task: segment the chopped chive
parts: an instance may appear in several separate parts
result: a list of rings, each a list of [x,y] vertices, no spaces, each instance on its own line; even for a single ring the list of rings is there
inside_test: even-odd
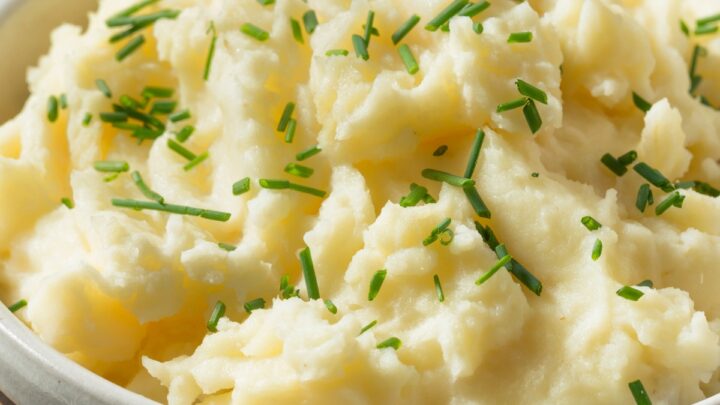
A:
[[[650,183],[666,192],[670,192],[674,190],[674,186],[662,173],[643,162],[635,164],[634,169],[638,174],[644,178]]]
[[[372,301],[375,299],[379,292],[385,279],[387,274],[387,270],[383,269],[377,271],[372,278],[370,282],[368,294],[368,301]]]
[[[309,167],[294,163],[288,163],[284,170],[285,172],[299,177],[307,178],[313,175],[314,169]]]
[[[640,380],[636,380],[628,384],[628,385],[631,392],[635,401],[636,405],[653,405],[645,389]]]
[[[681,182],[676,182],[673,186],[677,189],[690,189],[696,186],[696,182],[694,181],[683,181]]]
[[[637,284],[637,286],[640,286],[652,288],[654,287],[652,280],[646,279]]]
[[[302,161],[306,160],[315,155],[321,152],[323,150],[317,145],[313,145],[307,149],[296,154],[296,160],[298,161]]]
[[[308,297],[311,299],[320,299],[320,294],[317,280],[312,258],[310,249],[307,247],[301,251],[299,255],[303,274],[305,281]]]
[[[189,110],[184,110],[173,114],[169,116],[169,120],[174,123],[185,120],[191,118],[191,114]]]
[[[512,259],[511,255],[504,255],[486,272],[474,283],[479,286],[488,280],[498,271],[502,268],[509,264]]]
[[[162,204],[155,202],[142,201],[129,199],[121,199],[115,198],[111,200],[113,206],[124,208],[128,208],[136,210],[152,210],[191,216],[196,216],[207,219],[216,221],[225,222],[229,220],[232,215],[229,213],[218,211],[178,205],[172,204]]]
[[[138,109],[142,109],[144,108],[146,103],[141,103],[140,101],[136,100],[131,97],[127,95],[121,95],[119,99],[119,103],[124,107]]]
[[[288,189],[290,186],[290,182],[286,180],[263,179],[259,179],[258,182],[261,187],[267,189]]]
[[[697,20],[696,23],[698,25],[705,25],[713,23],[720,21],[720,14],[716,14]]]
[[[439,301],[440,302],[444,302],[445,298],[441,283],[438,275],[436,273],[433,277],[433,279],[435,287],[436,294]]]
[[[275,3],[275,0],[257,0],[258,3],[264,6],[271,5]]]
[[[530,129],[533,134],[538,132],[542,125],[542,120],[535,104],[534,100],[528,98],[527,104],[523,108],[523,113]]]
[[[204,81],[208,80],[210,74],[216,46],[217,38],[217,32],[214,25],[214,21],[211,21],[207,32],[212,34],[205,63],[203,77]]]
[[[171,139],[168,139],[167,144],[169,148],[189,161],[192,161],[198,157],[195,154],[177,142]]]
[[[209,152],[206,151],[199,155],[183,166],[183,170],[185,171],[189,171],[203,162],[209,157]]]
[[[455,0],[450,4],[431,20],[425,27],[426,30],[431,31],[435,31],[442,26],[458,13],[467,5],[468,1],[466,0]]]
[[[364,60],[369,60],[369,55],[367,50],[367,46],[362,37],[356,34],[355,33],[352,37],[353,46],[355,50],[356,56],[360,57]]]
[[[633,91],[632,96],[634,105],[640,110],[644,113],[648,112],[651,108],[652,106],[653,105],[639,95]]]
[[[474,172],[477,164],[477,160],[479,156],[480,150],[484,141],[485,135],[484,131],[481,128],[476,131],[475,137],[473,143],[471,147],[470,153],[464,174],[464,178],[472,178]]]
[[[448,148],[448,146],[446,145],[442,145],[435,149],[434,153],[433,151],[433,156],[437,157],[442,156],[447,152]]]
[[[328,299],[323,299],[323,301],[325,305],[329,312],[330,312],[333,314],[337,314],[338,309],[332,301]]]
[[[638,191],[636,202],[636,206],[640,212],[644,213],[645,210],[648,204],[651,204],[652,198],[652,192],[650,188],[649,184],[646,183],[641,185]]]
[[[448,245],[452,240],[454,236],[454,232],[448,228],[451,223],[451,218],[446,218],[435,227],[432,231],[430,235],[423,240],[423,246],[427,246],[431,244],[437,240],[444,235],[448,235],[449,239],[441,240],[442,245]]]
[[[424,169],[421,174],[425,178],[432,180],[446,183],[454,186],[461,187],[469,187],[474,185],[475,183],[472,179],[458,176],[454,175],[444,172],[433,169]]]
[[[627,172],[627,168],[617,160],[613,156],[606,152],[601,158],[601,162],[610,170],[618,176],[623,176]]]
[[[681,30],[685,36],[689,37],[690,36],[690,32],[689,28],[685,22],[681,19],[679,21],[679,25]]]
[[[326,56],[346,56],[350,53],[347,50],[343,49],[332,49],[325,52]]]
[[[142,97],[147,99],[154,98],[169,98],[173,97],[174,93],[174,89],[173,88],[153,86],[145,86],[141,93]]]
[[[628,286],[624,286],[615,292],[620,297],[633,301],[638,301],[644,294],[643,292],[632,287]]]
[[[172,113],[175,109],[178,103],[174,101],[158,101],[153,104],[151,109],[150,114],[155,115],[167,115]]]
[[[590,216],[585,216],[581,218],[581,222],[589,231],[593,231],[601,228],[602,226],[599,222],[592,217]]]
[[[697,25],[694,31],[694,34],[699,36],[700,35],[704,35],[713,34],[717,32],[718,32],[718,26],[716,25],[709,24],[705,24],[703,25]]]
[[[288,122],[285,133],[285,142],[288,143],[292,143],[294,139],[295,134],[297,125],[297,121],[294,119],[290,119]]]
[[[269,33],[257,26],[251,23],[244,23],[240,29],[243,33],[259,41],[266,41],[269,37]]]
[[[409,74],[413,75],[418,72],[419,66],[413,55],[411,50],[407,44],[403,44],[398,47],[398,51],[403,62]]]
[[[707,183],[699,181],[694,182],[693,190],[701,194],[709,196],[715,198],[720,197],[720,190],[719,190]]]
[[[236,196],[241,195],[249,191],[250,189],[250,179],[249,177],[245,177],[239,181],[235,182],[232,187],[232,193]]]
[[[483,26],[482,22],[477,22],[473,24],[473,29],[476,34],[482,34],[484,30],[484,26]]]
[[[412,183],[410,187],[410,193],[406,196],[404,196],[400,199],[399,204],[402,207],[408,207],[417,205],[421,201],[428,191],[425,187]]]
[[[179,10],[164,9],[154,13],[138,16],[121,16],[113,17],[107,20],[106,24],[110,27],[132,26],[133,27],[142,26],[144,27],[153,24],[159,20],[164,19],[175,19],[180,14]]]
[[[593,261],[597,261],[601,255],[602,253],[603,245],[601,240],[600,239],[596,239],[593,246],[591,257]]]
[[[294,183],[289,183],[289,189],[290,189],[312,195],[322,198],[328,193],[324,191],[319,189],[318,189],[301,185]]]
[[[689,75],[691,82],[691,86],[689,90],[692,95],[699,85],[701,81],[701,77],[696,74],[699,58],[707,54],[707,50],[703,47],[699,45],[695,45],[693,51],[689,69]]]
[[[105,182],[111,182],[115,180],[120,176],[121,172],[114,172],[107,176],[102,180]]]
[[[139,143],[146,139],[154,140],[160,137],[163,133],[162,131],[152,130],[154,129],[145,128],[141,127],[133,130],[132,137],[138,138]]]
[[[60,95],[59,100],[59,105],[61,109],[66,109],[68,106],[67,95],[64,93]]]
[[[213,309],[209,319],[207,323],[207,329],[212,332],[217,332],[217,326],[219,319],[223,317],[225,313],[226,307],[223,302],[218,300],[215,305]]]
[[[145,0],[137,3],[125,9],[110,17],[110,19],[120,17],[124,17],[132,15],[151,5],[160,1],[161,0]]]
[[[631,164],[636,160],[638,155],[636,151],[632,150],[622,155],[617,158],[617,162],[625,166],[627,166]]]
[[[165,203],[164,202],[164,198],[159,194],[150,189],[144,181],[141,175],[138,171],[134,171],[130,174],[133,181],[144,196],[161,204]]]
[[[392,35],[392,40],[395,45],[401,41],[415,26],[420,21],[420,17],[414,14],[410,18],[403,23]]]
[[[123,112],[101,112],[100,117],[101,121],[109,123],[113,123],[126,122],[128,118],[127,114]]]
[[[656,206],[655,211],[657,216],[661,215],[671,207],[674,206],[680,208],[682,207],[685,197],[678,192],[679,191],[675,191],[670,194],[662,201]]]
[[[124,39],[132,35],[137,32],[142,30],[148,27],[154,23],[154,21],[147,21],[142,23],[136,24],[131,26],[127,29],[111,36],[109,40],[110,43],[115,43]]]
[[[108,173],[123,172],[127,172],[129,169],[129,164],[124,161],[94,161],[94,167],[96,171]]]
[[[89,126],[92,120],[92,114],[88,113],[86,113],[82,121],[82,125],[85,127]]]
[[[377,320],[374,320],[362,328],[358,336],[361,335],[372,328],[377,325]]]
[[[225,243],[220,242],[219,244],[218,242],[218,247],[226,251],[231,252],[236,250],[238,248],[234,245],[233,245]]]
[[[373,10],[369,10],[367,15],[366,22],[364,28],[364,34],[363,39],[367,47],[369,46],[371,37],[372,34],[375,29],[373,27],[373,23],[375,14]]]
[[[61,203],[69,209],[73,209],[75,206],[73,200],[67,197],[64,197],[60,199]]]
[[[293,18],[290,18],[290,23],[291,29],[294,39],[298,42],[302,44],[304,44],[304,38],[303,40],[302,30],[299,21]]]
[[[508,38],[507,41],[509,43],[527,43],[532,41],[533,37],[533,36],[532,32],[518,32],[514,33],[511,33]]]
[[[277,127],[277,131],[281,132],[285,131],[290,121],[295,108],[295,103],[289,101],[285,106]]]
[[[24,299],[22,299],[7,307],[10,312],[14,313],[27,306],[27,301]]]
[[[518,78],[515,83],[519,93],[544,104],[547,104],[548,98],[546,92]]]
[[[186,141],[193,133],[195,129],[193,126],[184,126],[176,135],[176,139],[182,143]]]
[[[475,212],[479,217],[486,218],[491,218],[491,213],[489,209],[480,196],[476,188],[474,187],[464,187],[463,190]]]
[[[402,343],[401,340],[396,337],[391,337],[376,345],[377,349],[379,349],[392,348],[397,351],[401,347]]]
[[[112,98],[112,93],[109,87],[105,81],[105,80],[101,79],[97,79],[95,82],[98,89],[106,98]]]
[[[478,14],[490,7],[492,5],[487,1],[484,0],[474,4],[469,3],[462,9],[458,15],[461,16],[473,17]]]
[[[305,30],[308,34],[312,34],[316,28],[319,24],[318,23],[317,17],[314,10],[309,10],[303,14],[303,22]]]
[[[282,275],[280,282],[280,288],[279,288],[281,299],[288,299],[294,297],[299,297],[299,290],[294,288],[295,287],[289,284],[289,275]]]
[[[519,99],[497,105],[496,112],[500,113],[523,107],[528,103],[528,99],[524,97]]]
[[[165,127],[162,121],[155,117],[138,110],[131,108],[124,107],[119,105],[113,104],[113,109],[117,112],[121,112],[126,114],[130,118],[135,119],[144,123],[147,124],[148,128],[152,127],[160,131],[164,131]]]
[[[243,307],[247,313],[251,313],[255,310],[264,308],[266,303],[264,299],[262,298],[258,298],[256,299],[255,299],[245,303]]]
[[[538,296],[540,296],[542,291],[542,283],[531,273],[518,262],[514,258],[504,266],[510,272],[524,285],[531,291]],[[497,245],[495,248],[496,255],[499,259],[509,254],[503,245]]]
[[[47,117],[50,122],[54,122],[57,120],[58,116],[58,101],[57,97],[53,95],[48,98],[47,107]]]
[[[143,45],[145,41],[145,37],[142,35],[140,35],[135,37],[131,40],[123,47],[117,52],[115,57],[118,62],[122,61],[136,51],[139,47]]]

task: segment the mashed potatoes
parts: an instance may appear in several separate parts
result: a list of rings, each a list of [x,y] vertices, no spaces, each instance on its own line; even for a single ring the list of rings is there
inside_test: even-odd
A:
[[[476,17],[453,17],[447,30],[428,31],[423,27],[450,3],[445,0],[279,0],[266,6],[254,0],[163,0],[137,12],[179,11],[114,44],[107,40],[124,29],[108,27],[104,21],[134,2],[103,0],[86,33],[70,25],[55,30],[51,52],[28,74],[32,94],[20,115],[0,128],[0,297],[7,304],[26,298],[28,306],[16,313],[46,342],[97,373],[148,396],[174,404],[209,403],[403,404],[633,403],[629,382],[640,380],[655,404],[688,404],[720,391],[720,267],[720,202],[702,183],[678,188],[676,200],[659,216],[655,210],[673,190],[650,186],[655,202],[642,212],[635,206],[639,188],[648,182],[632,168],[642,161],[671,180],[720,184],[720,99],[720,42],[718,34],[694,35],[696,20],[720,12],[718,4],[705,0],[496,0]],[[173,122],[157,112],[166,128],[158,139],[139,142],[125,126],[106,122],[124,94],[139,100],[146,85],[174,89],[175,112],[189,110],[191,118]],[[228,221],[116,206],[111,199],[148,200],[127,171],[117,176],[95,170],[95,161],[126,161],[165,202],[229,213]],[[427,167],[462,177],[477,128],[486,134],[472,178],[492,218],[479,217],[462,188],[422,177]],[[511,255],[543,284],[541,295],[533,293],[508,271],[500,270],[480,286],[474,282],[499,260],[476,227],[489,226]],[[497,106],[519,98],[518,78],[547,94],[547,103],[534,102],[543,125],[532,135],[522,108],[497,113]],[[297,252],[310,247],[321,299],[310,299]],[[634,149],[638,157],[620,177],[599,161],[607,153],[616,158]],[[262,188],[259,179],[287,180],[328,193],[322,197],[291,189]],[[363,36],[369,10],[375,12],[367,59],[356,56],[353,35]],[[288,102],[295,103],[292,142],[276,127]],[[398,204],[415,183],[428,189],[428,197],[413,207]],[[421,22],[396,46],[390,36],[415,13]],[[167,146],[190,124],[195,130],[181,146],[192,153],[183,156]],[[408,44],[420,70],[410,75],[396,47]],[[217,301],[227,305],[214,334],[205,326]],[[368,301],[369,285],[380,268],[388,272],[375,300]],[[291,162],[315,169],[310,178],[295,177],[284,169]],[[141,33],[146,42],[118,62],[115,55]],[[48,97],[65,95],[55,122],[48,120]],[[437,242],[422,243],[445,218],[452,220]],[[302,17],[312,8],[320,24],[310,35]],[[616,294],[623,285],[645,294],[636,302]],[[296,154],[316,145],[323,151],[298,163]],[[530,42],[507,42],[511,33],[531,32]],[[233,184],[249,177],[249,192],[233,194]],[[260,297],[267,305],[248,314],[244,305]],[[588,215],[603,226],[591,232],[580,220]],[[289,276],[291,294],[278,294],[282,276]],[[188,169],[188,157],[208,155]],[[394,336],[397,348],[377,346]],[[681,18],[689,28],[690,37],[678,26]],[[61,197],[71,199],[73,208],[60,204]],[[445,294],[440,301],[434,275]],[[432,153],[445,144],[447,153]]]

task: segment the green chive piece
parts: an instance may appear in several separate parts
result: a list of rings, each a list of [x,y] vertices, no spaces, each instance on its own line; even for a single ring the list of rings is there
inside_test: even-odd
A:
[[[173,97],[174,93],[174,89],[173,88],[154,86],[145,86],[141,93],[142,97],[147,99],[156,98],[169,98]]]
[[[69,209],[73,209],[75,206],[73,200],[67,197],[64,197],[60,199],[61,203]]]
[[[628,384],[630,390],[637,405],[653,405],[647,393],[640,380],[636,380]]]
[[[236,196],[241,195],[249,191],[250,189],[250,179],[249,177],[245,177],[239,181],[235,182],[232,187],[232,193]]]
[[[433,151],[433,156],[437,157],[442,156],[447,152],[448,148],[448,146],[446,145],[442,145],[435,149],[434,153]]]
[[[392,348],[397,351],[401,346],[402,344],[401,340],[396,337],[390,337],[377,345],[376,347],[379,349]]]
[[[538,132],[542,125],[542,120],[535,104],[534,100],[528,98],[527,104],[523,108],[523,113],[530,129],[533,134]]]
[[[123,112],[101,112],[100,117],[101,121],[109,123],[113,123],[126,122],[128,118],[127,114]]]
[[[496,272],[510,263],[513,258],[509,255],[504,255],[486,272],[474,283],[477,285],[481,285],[491,278]]]
[[[135,37],[131,40],[123,47],[117,52],[115,57],[118,62],[122,61],[129,56],[145,43],[145,37],[142,35],[140,35]]]
[[[322,198],[328,193],[324,191],[319,189],[318,189],[301,185],[294,183],[289,183],[289,187],[288,188],[296,191],[308,194]]]
[[[623,176],[627,172],[627,168],[617,160],[613,156],[606,152],[602,157],[600,161],[610,170],[618,176]]]
[[[519,99],[497,105],[496,112],[500,113],[523,107],[528,103],[528,99],[524,97]]]
[[[7,307],[9,308],[7,309],[12,313],[14,313],[25,307],[29,303],[24,299],[22,299]]]
[[[603,245],[601,240],[600,239],[596,239],[593,246],[591,257],[593,261],[597,261],[601,255],[602,253]]]
[[[299,297],[299,290],[294,288],[294,286],[290,285],[289,280],[289,275],[282,275],[280,282],[280,288],[279,288],[281,299],[288,299],[294,297]]]
[[[284,108],[280,119],[277,127],[277,131],[281,132],[285,131],[290,121],[295,108],[295,103],[289,101]]]
[[[292,143],[294,139],[296,129],[297,125],[297,121],[294,119],[290,119],[288,122],[285,133],[285,142],[288,143]]]
[[[646,279],[648,280],[644,280],[637,284],[637,286],[640,286],[652,288],[654,287],[652,280]]]
[[[178,205],[172,204],[161,204],[157,202],[142,201],[129,199],[119,199],[115,198],[111,200],[113,206],[138,210],[151,210],[171,213],[184,215],[195,216],[216,221],[225,222],[229,220],[232,215],[229,213],[218,211]]]
[[[178,103],[174,101],[159,101],[154,103],[151,109],[150,114],[155,115],[167,115],[172,113],[175,109]]]
[[[444,302],[445,298],[441,283],[438,275],[436,273],[433,277],[434,284],[437,297],[440,303]]]
[[[155,192],[151,189],[149,187],[144,181],[141,175],[138,171],[134,171],[130,174],[133,181],[144,196],[161,204],[165,203],[164,202],[164,198],[159,194]]]
[[[192,135],[195,130],[196,129],[192,126],[184,126],[176,135],[176,139],[182,143],[183,142],[187,141],[191,135]]]
[[[699,45],[695,45],[693,51],[689,69],[689,75],[691,82],[691,86],[689,91],[692,95],[699,85],[701,81],[701,77],[697,75],[697,68],[700,57],[707,55],[707,50],[703,47]]]
[[[631,164],[637,159],[638,155],[636,151],[632,150],[622,155],[617,158],[617,162],[624,166],[627,166]]]
[[[135,33],[144,29],[148,27],[154,23],[154,21],[144,21],[146,22],[136,24],[131,26],[127,29],[121,32],[115,34],[111,36],[109,42],[114,43],[118,42],[126,38],[131,36]]]
[[[192,161],[198,157],[195,154],[177,142],[171,139],[168,139],[167,144],[169,148],[189,161]]]
[[[321,152],[323,150],[317,145],[313,145],[307,149],[296,154],[296,160],[298,161],[302,161],[306,160],[315,155]]]
[[[217,38],[217,32],[213,22],[211,21],[207,32],[212,34],[205,63],[203,77],[204,81],[208,80],[210,74],[216,46]]]
[[[218,242],[218,247],[226,251],[231,252],[236,250],[238,248],[234,245],[233,245],[225,243],[220,242],[219,244]]]
[[[718,32],[718,25],[706,24],[704,25],[699,25],[695,28],[694,33],[696,35],[704,35],[713,34]]]
[[[114,27],[129,26],[136,27],[140,26],[144,28],[162,19],[175,19],[180,14],[179,10],[164,9],[154,13],[138,16],[120,16],[111,18],[106,21],[106,24],[110,27]]]
[[[542,291],[542,283],[531,273],[518,262],[514,258],[504,266],[510,272],[524,285],[531,291],[538,296],[540,296]],[[505,248],[504,245],[497,245],[495,248],[496,256],[500,259],[509,254]]]
[[[47,107],[47,117],[50,122],[54,122],[57,120],[58,116],[58,101],[57,97],[53,95],[48,98]]]
[[[183,170],[185,171],[189,171],[203,162],[209,157],[209,152],[206,151],[199,155],[183,166]]]
[[[314,10],[310,10],[305,12],[302,17],[305,30],[308,34],[312,34],[316,28],[319,24]]]
[[[466,0],[455,0],[444,9],[429,22],[425,27],[426,30],[431,31],[435,31],[442,26],[458,13],[467,5],[468,1]]]
[[[101,79],[97,79],[95,82],[98,89],[106,98],[112,98],[112,93],[109,87],[105,81],[105,80]]]
[[[427,188],[416,184],[412,183],[410,187],[410,193],[406,196],[404,196],[400,199],[399,204],[402,207],[409,207],[417,205],[425,196],[428,192]]]
[[[68,106],[67,95],[64,93],[60,95],[59,100],[59,105],[61,109],[66,109]]]
[[[474,172],[476,167],[480,151],[485,138],[485,133],[481,128],[476,131],[475,137],[473,143],[471,147],[470,153],[464,174],[464,178],[472,178]]]
[[[215,305],[213,309],[209,319],[207,323],[207,329],[212,332],[217,332],[217,326],[219,319],[223,317],[225,313],[226,307],[223,302],[218,300]]]
[[[437,225],[432,231],[430,235],[423,240],[423,246],[427,246],[438,240],[442,236],[446,234],[448,239],[441,240],[442,245],[448,245],[452,240],[454,236],[454,232],[448,228],[451,223],[451,218],[446,218]]]
[[[119,101],[120,104],[124,107],[136,109],[142,109],[145,107],[146,103],[142,103],[139,101],[127,95],[121,95]]]
[[[677,189],[690,189],[696,186],[696,182],[694,181],[683,181],[681,182],[676,182],[673,186]]]
[[[383,269],[377,271],[372,278],[370,282],[368,296],[368,301],[372,301],[375,299],[379,292],[385,279],[387,274],[387,270]]]
[[[263,179],[259,179],[258,182],[261,187],[267,189],[289,189],[290,182],[286,180]]]
[[[360,35],[354,34],[352,38],[353,45],[355,50],[356,56],[360,57],[364,60],[369,60],[369,55],[367,50],[367,46],[364,40]]]
[[[678,192],[679,191],[675,191],[670,194],[662,201],[656,206],[655,211],[657,216],[661,215],[671,207],[674,206],[680,208],[682,207],[685,197]]]
[[[294,163],[288,163],[285,168],[284,171],[289,174],[294,175],[299,177],[308,178],[312,176],[314,172],[314,169],[309,167]]]
[[[103,181],[108,183],[113,181],[117,179],[120,176],[121,172],[115,172],[107,176],[103,179]]]
[[[479,217],[486,218],[491,218],[491,213],[489,209],[480,196],[476,188],[474,187],[464,187],[463,190],[475,212]]]
[[[83,119],[82,124],[84,127],[88,127],[92,120],[92,114],[88,113],[86,113]]]
[[[124,107],[119,105],[113,104],[113,109],[117,112],[121,112],[126,114],[130,118],[135,119],[144,123],[149,127],[155,128],[159,131],[164,131],[165,127],[164,123],[157,118],[153,116],[137,110],[135,109]]]
[[[397,45],[415,26],[420,21],[420,17],[414,14],[410,18],[403,23],[392,35],[393,44]]]
[[[531,172],[531,177],[536,178],[537,178],[541,175],[537,172],[533,172],[532,174]]]
[[[333,314],[337,314],[338,309],[332,301],[328,299],[324,299],[323,301],[325,305],[329,312],[330,312]]]
[[[481,22],[477,22],[473,24],[473,29],[476,33],[477,34],[482,34],[484,30],[484,27],[482,23]]]
[[[255,310],[264,308],[266,304],[265,300],[262,298],[258,298],[256,299],[255,299],[245,303],[243,307],[247,313],[251,313]]]
[[[251,23],[245,23],[240,27],[240,31],[249,36],[254,38],[259,41],[266,41],[269,37],[269,33],[262,29]]]
[[[681,30],[684,34],[684,35],[688,37],[690,36],[690,32],[689,28],[685,22],[681,19],[679,21],[679,25]]]
[[[302,30],[299,21],[293,18],[290,18],[290,24],[293,36],[295,40],[301,44],[304,44],[304,38],[303,40]]]
[[[636,172],[650,183],[666,192],[672,192],[674,188],[673,184],[659,171],[655,169],[643,162],[639,162],[633,167]]]
[[[706,25],[720,21],[720,14],[716,14],[697,20],[696,23],[698,25]]]
[[[121,17],[126,17],[134,14],[151,5],[160,1],[161,0],[144,0],[133,5],[119,12],[111,17],[110,19]]]
[[[432,180],[446,183],[454,186],[461,187],[469,187],[474,186],[475,182],[471,178],[462,177],[450,174],[445,172],[432,169],[424,169],[421,174],[425,178]]]
[[[601,228],[602,226],[599,222],[592,217],[590,216],[585,216],[581,218],[581,222],[589,231],[593,231]]]
[[[714,187],[707,183],[699,181],[694,181],[693,190],[701,194],[709,196],[715,198],[720,197],[720,190]]]
[[[547,104],[548,98],[546,92],[518,78],[515,83],[519,93],[543,104]]]
[[[638,191],[636,202],[636,206],[640,212],[644,213],[646,208],[652,199],[652,192],[650,188],[649,184],[645,183],[646,184],[641,185]]]
[[[264,6],[271,5],[275,3],[275,0],[257,0],[258,3]]]
[[[343,49],[332,49],[325,52],[326,56],[346,56],[350,53],[347,50]]]
[[[308,297],[311,299],[320,299],[320,294],[317,280],[312,258],[310,249],[307,247],[300,252],[299,256],[305,281]]]
[[[533,37],[533,36],[532,32],[518,32],[514,33],[511,33],[508,38],[507,41],[509,43],[527,43],[532,41]]]
[[[413,75],[419,71],[419,66],[413,55],[411,50],[407,44],[403,44],[398,47],[398,51],[405,66],[409,74]]]
[[[377,325],[377,320],[374,320],[362,328],[358,336],[361,335],[372,328]]]
[[[641,110],[643,113],[647,113],[651,108],[652,106],[653,105],[639,95],[637,93],[633,92],[632,94],[633,102],[637,108]]]
[[[108,173],[123,172],[127,172],[129,169],[129,164],[124,161],[94,161],[94,167],[96,171]]]
[[[169,120],[174,123],[185,120],[191,118],[191,114],[189,110],[184,110],[173,114],[169,116]]]
[[[369,46],[371,37],[372,34],[375,29],[373,27],[373,23],[375,14],[374,11],[370,10],[367,15],[365,27],[364,25],[364,34],[363,39],[367,47]]]
[[[466,16],[471,18],[485,10],[490,7],[491,4],[487,1],[481,1],[475,4],[469,3],[460,11],[459,16]]]
[[[644,294],[643,292],[632,287],[628,286],[624,286],[615,292],[620,297],[633,301],[638,301]]]

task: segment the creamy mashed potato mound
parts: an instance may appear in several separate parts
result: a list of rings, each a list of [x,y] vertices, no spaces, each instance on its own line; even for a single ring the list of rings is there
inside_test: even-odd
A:
[[[96,373],[156,400],[177,404],[339,404],[417,404],[634,403],[628,383],[640,380],[654,404],[688,404],[720,392],[720,200],[701,188],[677,188],[684,201],[656,216],[656,208],[669,193],[651,185],[655,203],[642,212],[635,206],[639,187],[646,182],[632,167],[642,161],[672,181],[699,181],[720,187],[720,102],[720,35],[693,35],[697,20],[720,12],[720,3],[706,0],[496,0],[477,16],[451,18],[448,32],[423,27],[450,3],[446,0],[278,0],[266,6],[255,0],[161,0],[136,13],[140,16],[166,9],[180,11],[117,43],[108,40],[124,29],[108,27],[105,21],[135,1],[101,0],[86,30],[65,25],[53,32],[51,51],[27,74],[32,93],[19,116],[0,127],[0,297],[7,305],[25,298],[29,305],[15,313],[47,343]],[[175,123],[158,114],[167,125],[160,138],[139,142],[130,131],[99,119],[127,94],[138,100],[145,86],[172,88],[177,111],[188,110],[192,118]],[[129,172],[139,171],[149,187],[170,203],[228,212],[229,221],[113,206],[112,198],[146,200]],[[422,170],[431,168],[462,176],[478,128],[486,133],[472,181],[493,216],[480,218],[460,187],[423,178]],[[490,227],[514,259],[542,282],[542,294],[536,295],[503,268],[480,286],[474,282],[499,260],[475,224]],[[543,126],[533,135],[521,109],[497,113],[497,105],[520,98],[515,82],[520,79],[547,93],[547,104],[535,101]],[[415,13],[422,19],[400,43],[408,45],[420,69],[409,74],[390,35]],[[208,159],[185,171],[188,161],[167,146],[187,124],[196,129],[182,146]],[[310,248],[321,299],[309,299],[298,252]],[[356,56],[351,36],[362,35],[369,10],[375,12],[368,61]],[[261,188],[259,179],[282,179],[328,192],[323,198],[294,190]],[[599,161],[606,152],[617,158],[632,149],[639,155],[621,177]],[[291,144],[276,128],[287,102],[294,102],[297,128]],[[93,167],[104,160],[126,161],[131,169],[113,179]],[[408,208],[398,204],[416,182],[433,197]],[[68,103],[54,122],[48,119],[48,98],[64,94]],[[146,42],[120,62],[115,54],[140,33]],[[315,169],[311,178],[296,177],[283,171],[292,161]],[[370,282],[380,268],[388,272],[375,300],[368,300]],[[205,326],[217,301],[227,305],[214,333]],[[454,238],[444,232],[436,243],[422,243],[446,217]],[[303,14],[314,9],[319,24],[311,35],[303,27]],[[285,300],[278,288],[284,275],[300,294]],[[240,31],[247,22],[268,32],[265,42]],[[645,294],[635,302],[615,293],[628,285]],[[315,144],[323,151],[299,163],[295,155]],[[248,176],[250,191],[234,196],[232,184]],[[207,80],[202,78],[214,31],[217,37]],[[531,42],[508,43],[509,34],[532,32]],[[580,220],[591,215],[603,226],[590,232]],[[646,114],[633,103],[633,92],[651,104]],[[266,306],[248,313],[243,305],[260,297]],[[398,349],[376,347],[393,336],[402,341]],[[301,23],[302,44],[294,38],[290,18]],[[691,64],[701,81],[689,93]],[[95,83],[104,79],[112,93],[108,98]],[[436,294],[434,275],[442,282],[444,302]],[[591,257],[598,239],[603,247],[600,258]],[[449,148],[441,157],[432,154],[442,144]],[[323,300],[332,300],[338,311],[332,314]],[[681,31],[679,20],[688,24],[690,37]],[[70,197],[74,209],[59,203]],[[326,55],[342,48],[348,55]]]

